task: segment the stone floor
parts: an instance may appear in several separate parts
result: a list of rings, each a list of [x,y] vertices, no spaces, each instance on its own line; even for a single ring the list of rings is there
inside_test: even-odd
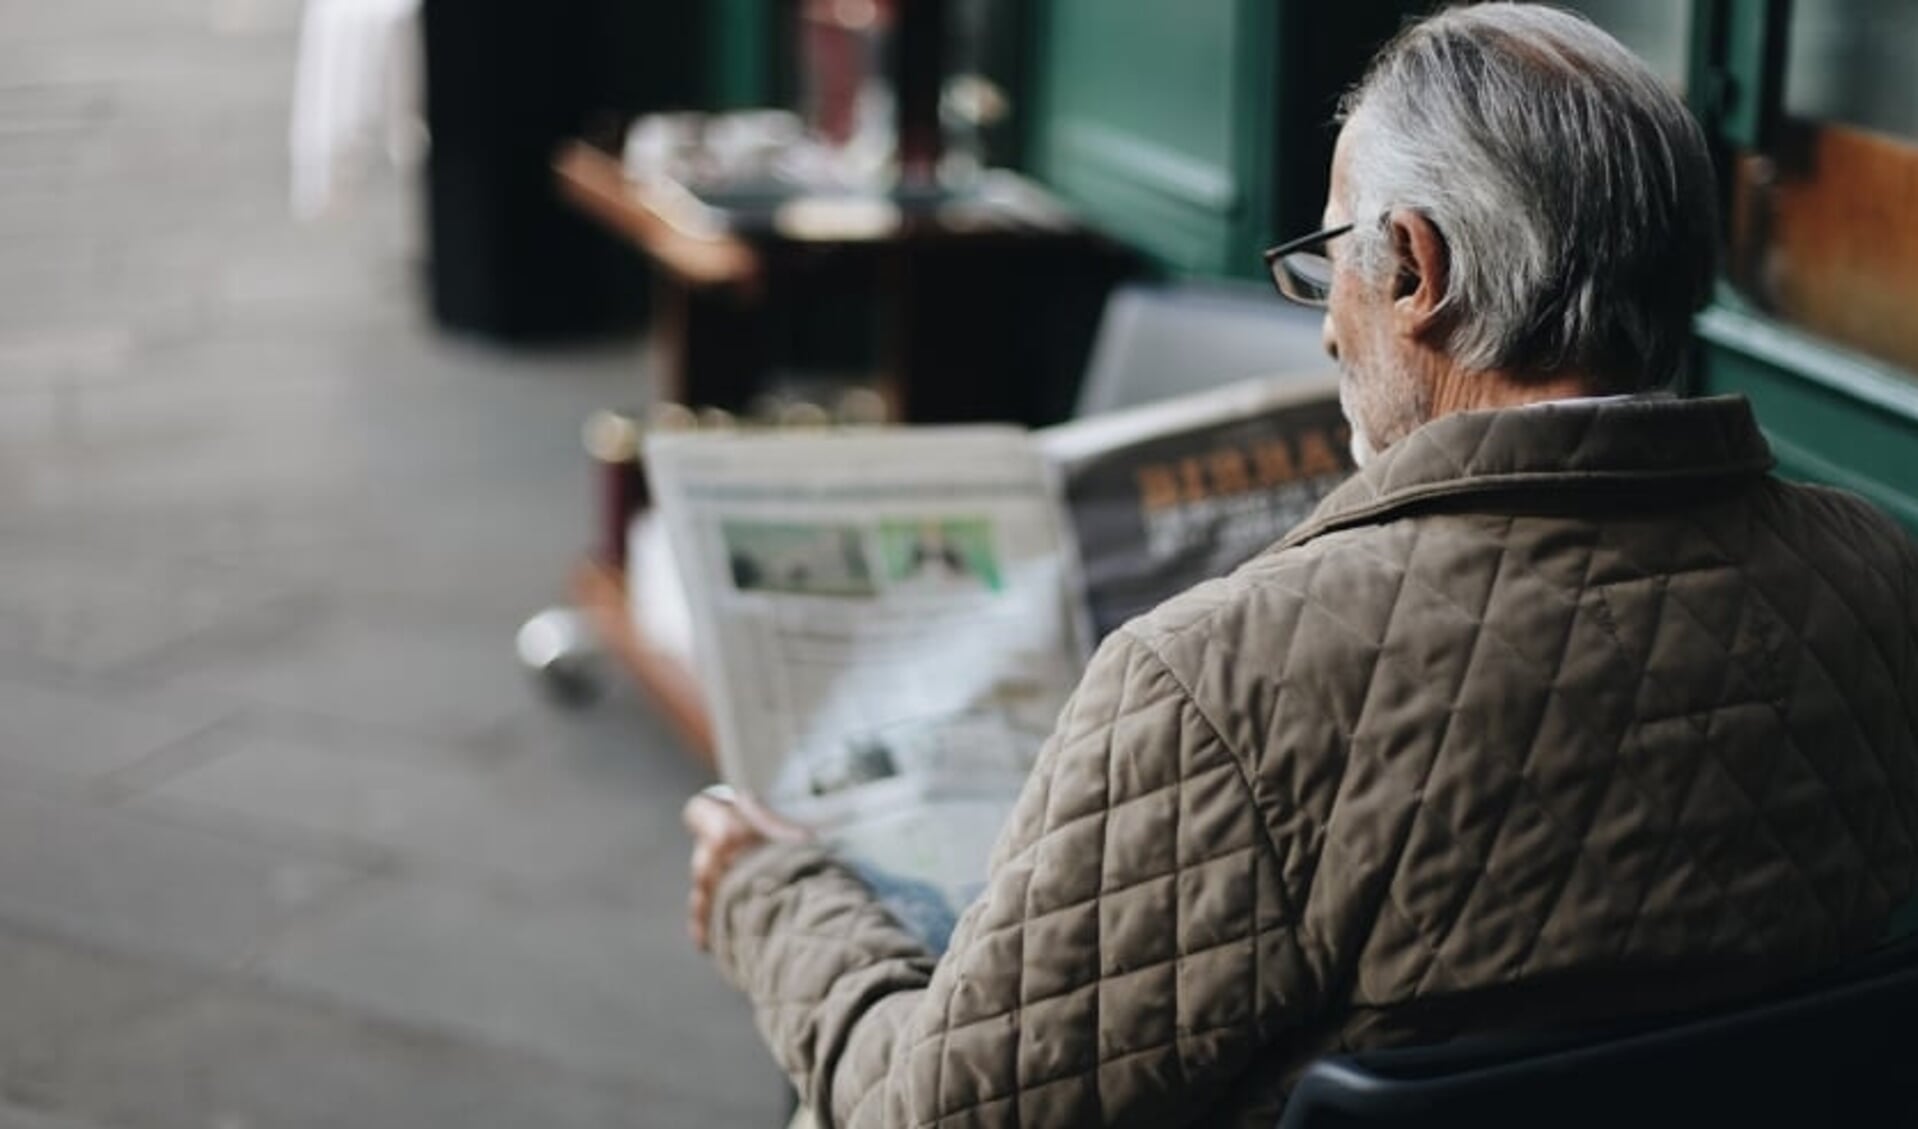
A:
[[[783,1089],[739,1002],[683,940],[681,798],[702,783],[644,707],[623,691],[580,713],[543,704],[513,663],[511,635],[525,615],[553,601],[590,524],[590,486],[576,434],[587,411],[644,395],[637,345],[517,355],[436,336],[419,314],[410,193],[378,177],[347,212],[304,227],[287,219],[285,144],[298,0],[0,0],[0,1127],[767,1126],[781,1120]]]

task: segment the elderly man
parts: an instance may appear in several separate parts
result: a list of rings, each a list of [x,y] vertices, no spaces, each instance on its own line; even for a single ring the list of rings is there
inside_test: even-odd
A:
[[[695,931],[752,1001],[774,1053],[824,1122],[836,1125],[1270,1125],[1291,1079],[1313,1055],[1508,1026],[1562,1026],[1761,994],[1875,946],[1918,883],[1918,553],[1894,526],[1851,496],[1782,482],[1744,401],[1663,396],[1713,276],[1713,178],[1700,132],[1678,99],[1620,45],[1578,17],[1526,5],[1481,5],[1432,17],[1388,46],[1347,105],[1323,231],[1268,255],[1288,296],[1322,303],[1363,470],[1271,551],[1128,625],[1103,644],[1044,752],[996,850],[987,887],[937,959],[888,919],[860,884],[813,847],[759,839],[751,810],[695,800]]]

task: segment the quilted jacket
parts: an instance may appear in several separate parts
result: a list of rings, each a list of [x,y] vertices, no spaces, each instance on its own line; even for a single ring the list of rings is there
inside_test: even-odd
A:
[[[1918,554],[1899,530],[1852,496],[1780,482],[1744,400],[1571,402],[1444,417],[1419,429],[1330,496],[1307,524],[1232,575],[1179,596],[1106,640],[1059,721],[996,849],[987,887],[937,959],[888,918],[858,881],[813,847],[765,847],[745,858],[721,886],[713,925],[720,968],[753,999],[761,1031],[824,1125],[1271,1125],[1303,1063],[1326,1051],[1428,1040],[1500,1025],[1563,1025],[1756,993],[1872,946],[1918,883]]]

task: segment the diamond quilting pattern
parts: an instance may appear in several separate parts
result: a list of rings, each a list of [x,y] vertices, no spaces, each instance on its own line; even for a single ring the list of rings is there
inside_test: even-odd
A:
[[[1865,945],[1918,880],[1918,553],[1854,499],[1760,478],[1769,458],[1741,404],[1706,402],[1450,417],[1419,431],[1334,495],[1283,547],[1133,623],[1103,646],[1047,748],[996,852],[993,879],[935,968],[831,862],[803,851],[765,851],[730,882],[719,927],[722,966],[752,994],[771,1045],[809,1097],[847,1125],[1266,1124],[1290,1071],[1321,1048],[1438,1036],[1506,1014],[1547,1022],[1632,997],[1630,978],[1669,969],[1661,1002],[1678,1007],[1696,969],[1698,993],[1757,988]]]

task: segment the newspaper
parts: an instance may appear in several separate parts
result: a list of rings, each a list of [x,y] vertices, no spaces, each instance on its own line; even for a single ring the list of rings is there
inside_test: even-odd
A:
[[[1354,469],[1349,428],[1338,403],[1336,375],[1256,378],[1195,395],[1106,414],[1040,431],[1035,437],[1058,474],[1063,507],[1069,515],[1089,637],[1098,640],[1126,621],[1206,579],[1225,575],[1299,524]]]
[[[648,442],[646,463],[691,612],[697,662],[714,711],[721,775],[789,817],[813,826],[873,885],[896,915],[937,947],[983,881],[989,849],[1078,675],[1085,646],[1073,610],[1068,547],[1045,461],[1026,433],[1014,427],[903,428],[832,434],[665,435]]]
[[[714,716],[721,775],[783,814],[816,828],[901,920],[938,949],[983,882],[991,847],[1096,638],[1195,583],[1230,571],[1294,526],[1353,467],[1334,379],[1266,379],[1034,433],[1000,426],[658,435],[647,442],[647,469],[690,617],[690,639]]]

